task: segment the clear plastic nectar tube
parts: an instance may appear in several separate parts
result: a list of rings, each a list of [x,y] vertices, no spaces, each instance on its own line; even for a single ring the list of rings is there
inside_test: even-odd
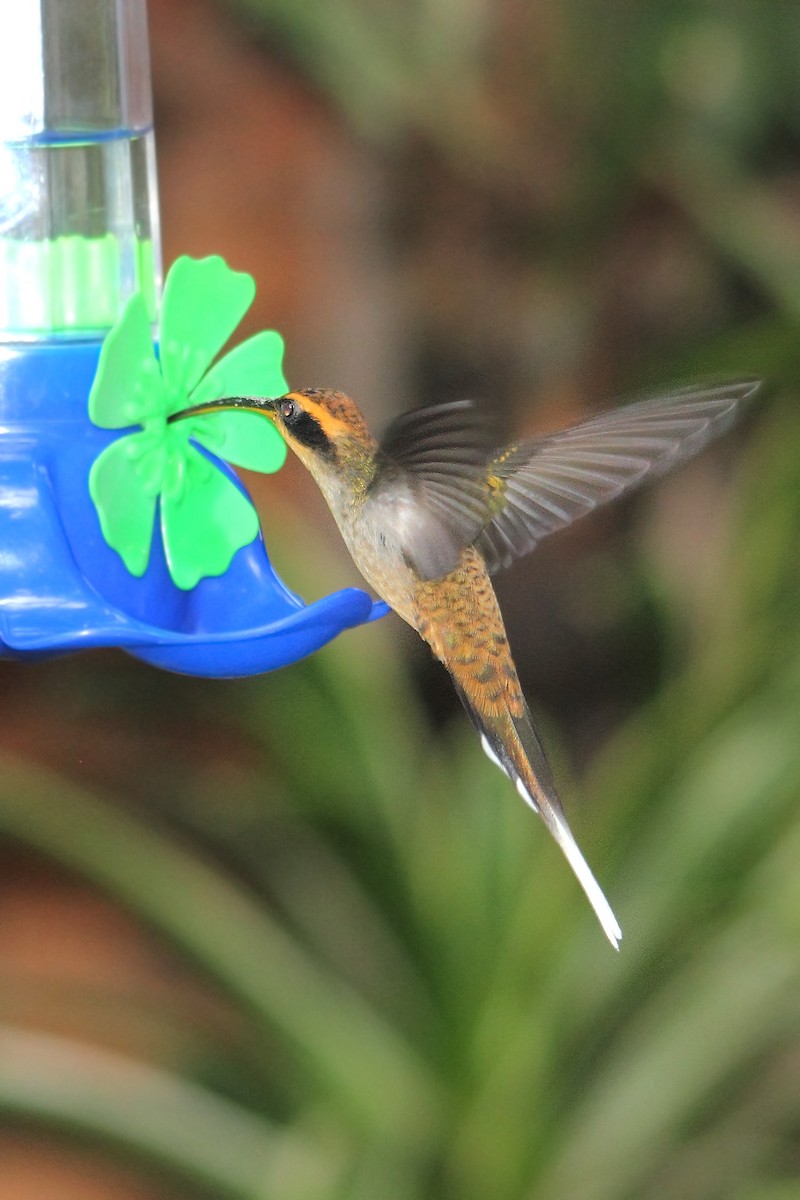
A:
[[[134,291],[141,290],[155,320],[161,270],[146,10],[146,0],[21,0],[5,5],[0,20],[0,342],[92,339],[104,336]]]

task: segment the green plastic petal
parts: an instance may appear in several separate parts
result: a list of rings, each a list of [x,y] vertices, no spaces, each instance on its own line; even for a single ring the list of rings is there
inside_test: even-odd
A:
[[[191,421],[190,430],[191,437],[206,447],[217,456],[236,466],[265,473],[277,471],[284,463],[287,452],[285,443],[271,422],[264,416],[256,412],[238,410],[205,414]]]
[[[140,423],[149,416],[164,412],[166,405],[166,397],[158,365],[155,358],[149,318],[143,296],[137,292],[129,300],[119,320],[106,337],[100,352],[98,367],[89,396],[89,416],[93,423],[103,428],[117,429]]]
[[[149,560],[155,516],[157,485],[150,476],[152,465],[148,448],[153,440],[143,433],[120,438],[110,444],[93,463],[89,477],[89,489],[99,516],[103,536],[108,544],[119,553],[130,573],[138,577],[145,573]]]
[[[284,395],[289,390],[282,368],[284,345],[282,337],[275,331],[264,331],[246,340],[220,359],[207,373],[192,393],[190,403],[194,405],[225,397],[238,396],[276,397]]]
[[[178,587],[187,590],[193,588],[204,577],[221,575],[227,570],[235,553],[256,537],[259,525],[256,513],[250,501],[228,477],[210,463],[195,449],[188,447],[186,456],[176,475],[166,484],[161,497],[161,522],[165,553],[171,576]]]
[[[166,278],[161,309],[160,355],[165,384],[170,396],[170,413],[186,405],[186,396],[195,387],[214,358],[231,335],[252,302],[255,294],[255,283],[249,274],[232,271],[219,255],[196,261],[183,255],[173,264]]]

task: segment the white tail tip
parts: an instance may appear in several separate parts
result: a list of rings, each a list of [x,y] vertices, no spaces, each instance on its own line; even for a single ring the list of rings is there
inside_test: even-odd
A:
[[[494,752],[485,734],[481,734],[481,745],[488,758],[508,777],[512,778],[519,794],[528,806],[542,818],[561,849],[586,895],[609,941],[615,950],[619,950],[619,943],[622,937],[622,930],[607,900],[582,854],[567,824],[553,805],[548,803],[546,814],[528,792],[521,778],[511,776]]]
[[[619,950],[619,942],[622,937],[622,930],[605,896],[597,882],[581,852],[568,826],[554,812],[551,828],[554,837],[564,854],[587,897],[609,941],[615,950]]]
[[[530,796],[521,779],[516,780],[517,791],[527,804],[542,817],[555,840],[561,849],[586,895],[609,941],[615,950],[619,950],[619,943],[622,937],[622,930],[606,898],[582,854],[569,827],[552,805],[547,806],[547,814]],[[485,747],[487,754],[491,751]]]

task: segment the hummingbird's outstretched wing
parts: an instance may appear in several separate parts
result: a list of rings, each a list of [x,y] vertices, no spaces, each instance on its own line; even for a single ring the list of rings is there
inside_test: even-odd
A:
[[[525,440],[498,451],[485,415],[468,401],[427,407],[403,415],[391,424],[381,448],[388,468],[379,476],[387,511],[400,499],[413,501],[413,520],[396,518],[406,557],[423,579],[439,578],[453,569],[464,546],[475,543],[493,572],[532,550],[542,538],[691,456],[733,424],[738,407],[758,389],[759,382],[750,380],[717,387],[682,390],[626,405],[543,438]]]
[[[528,439],[498,454],[489,465],[489,478],[500,499],[500,508],[475,540],[491,573],[507,565],[515,558],[530,552],[543,537],[685,460],[730,427],[741,404],[757,390],[759,383],[753,380],[701,390],[687,390],[650,398],[619,408],[541,439]]]

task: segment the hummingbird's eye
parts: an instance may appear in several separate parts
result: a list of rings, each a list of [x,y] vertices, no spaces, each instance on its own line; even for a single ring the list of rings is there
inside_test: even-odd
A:
[[[283,419],[288,422],[297,417],[299,411],[296,402],[290,399],[283,399],[280,404],[280,412]]]

